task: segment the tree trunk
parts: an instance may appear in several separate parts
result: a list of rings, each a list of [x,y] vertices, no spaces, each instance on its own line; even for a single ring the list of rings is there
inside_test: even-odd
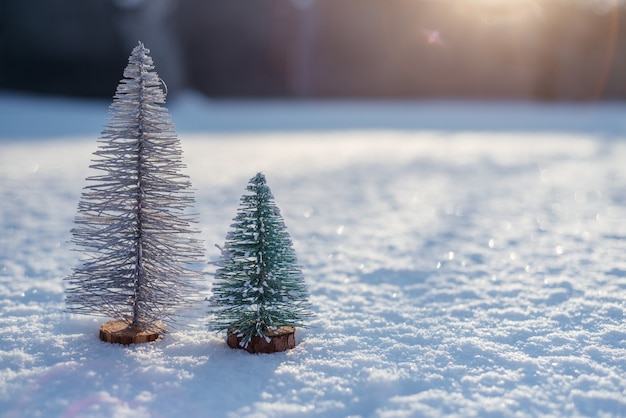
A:
[[[155,328],[145,330],[137,326],[129,325],[126,321],[120,320],[114,320],[103,324],[100,329],[99,336],[102,341],[126,345],[150,342],[155,341],[159,336],[159,330]]]
[[[284,351],[295,347],[295,327],[282,327],[275,331],[266,331],[266,335],[269,339],[269,342],[264,338],[258,335],[254,335],[249,342],[247,347],[243,347],[239,344],[243,338],[238,336],[235,334],[230,334],[227,339],[227,344],[234,349],[243,349],[251,353],[271,353]]]

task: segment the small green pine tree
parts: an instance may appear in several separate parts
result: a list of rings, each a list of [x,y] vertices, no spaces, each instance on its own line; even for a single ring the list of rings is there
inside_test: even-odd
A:
[[[218,331],[223,331],[243,337],[239,345],[246,347],[253,336],[258,335],[268,340],[267,333],[284,326],[303,326],[303,321],[310,316],[308,294],[301,269],[298,265],[292,242],[264,175],[259,173],[250,180],[245,194],[241,197],[240,206],[231,226],[232,230],[227,235],[215,276],[212,295],[210,302],[213,315],[213,328]]]

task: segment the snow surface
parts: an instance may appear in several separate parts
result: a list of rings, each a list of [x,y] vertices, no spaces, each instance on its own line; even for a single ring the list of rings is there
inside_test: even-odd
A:
[[[253,355],[227,347],[222,336],[206,331],[205,305],[188,314],[186,325],[154,343],[125,347],[99,342],[97,332],[102,319],[64,313],[64,280],[81,256],[67,243],[96,139],[107,118],[107,104],[0,94],[0,415],[4,417],[128,417],[441,416],[626,416],[626,183],[625,105],[534,105],[529,103],[415,102],[244,102],[210,102],[194,96],[180,99],[171,106],[194,187],[208,261],[219,259],[219,250],[250,176],[264,171],[287,224],[306,277],[316,315],[309,329],[297,330],[298,347],[286,353]],[[206,296],[213,278],[207,273]]]

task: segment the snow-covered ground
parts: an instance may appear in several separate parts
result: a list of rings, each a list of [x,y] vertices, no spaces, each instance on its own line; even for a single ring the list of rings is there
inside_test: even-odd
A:
[[[155,343],[126,347],[100,342],[96,334],[103,319],[65,314],[63,279],[81,258],[68,242],[78,201],[97,138],[107,118],[107,103],[18,96],[0,94],[0,414],[4,417],[41,417],[124,416],[140,417],[427,416],[626,416],[626,106],[618,104],[556,105],[455,102],[211,102],[192,96],[178,98],[171,106],[196,196],[208,261],[219,258],[215,243],[222,244],[249,177],[263,170],[286,221],[307,279],[316,316],[308,329],[298,331],[298,347],[286,353],[253,355],[226,347],[222,336],[206,331],[205,305],[190,314],[184,329],[175,330]],[[213,278],[207,274],[207,296]]]

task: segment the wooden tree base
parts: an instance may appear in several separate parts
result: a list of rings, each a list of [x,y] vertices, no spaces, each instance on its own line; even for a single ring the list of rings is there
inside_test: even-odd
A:
[[[100,329],[99,336],[102,341],[126,345],[150,342],[155,341],[159,336],[159,331],[156,329],[151,329],[145,330],[139,327],[128,325],[127,321],[119,320],[114,320],[103,324]]]
[[[247,347],[243,347],[239,344],[244,337],[239,337],[235,334],[228,335],[227,344],[234,349],[243,349],[251,353],[270,353],[281,352],[295,347],[295,327],[282,327],[275,331],[271,331],[266,334],[269,338],[269,342],[265,340],[265,338],[255,335],[252,337]]]

